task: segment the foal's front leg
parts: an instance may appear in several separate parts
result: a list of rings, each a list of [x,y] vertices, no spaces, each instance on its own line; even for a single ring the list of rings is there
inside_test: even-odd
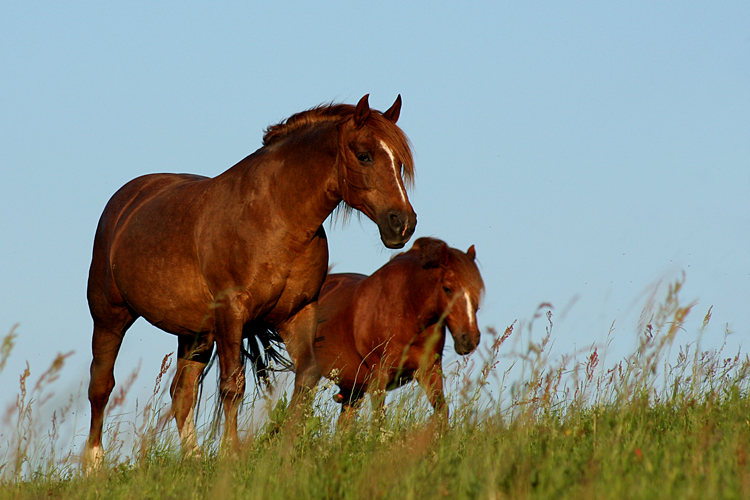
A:
[[[387,393],[387,389],[392,377],[390,371],[387,366],[387,358],[385,359],[380,359],[372,368],[367,390],[371,397],[373,420],[373,424],[379,429],[383,427],[383,420],[385,416],[385,404]]]
[[[337,422],[337,431],[346,430],[356,417],[361,406],[365,392],[359,389],[341,389],[339,394],[341,406],[341,412]]]
[[[418,363],[418,368],[414,376],[417,381],[426,393],[427,397],[434,409],[433,421],[437,421],[440,427],[447,423],[449,410],[445,400],[443,387],[442,352],[444,347],[445,333],[444,328],[436,326],[425,329],[420,337],[425,339],[425,342],[411,350],[410,354],[414,362]]]
[[[313,302],[303,308],[283,324],[279,329],[279,333],[283,340],[295,367],[295,382],[294,389],[290,404],[292,414],[287,426],[294,426],[301,421],[305,410],[310,404],[313,391],[321,376],[315,353],[314,342],[317,330],[318,316],[318,307],[317,302]]]
[[[443,388],[442,363],[439,357],[434,363],[425,369],[420,369],[415,373],[415,377],[420,385],[425,391],[430,402],[434,409],[433,421],[441,428],[447,423],[449,415],[448,405],[446,403]]]

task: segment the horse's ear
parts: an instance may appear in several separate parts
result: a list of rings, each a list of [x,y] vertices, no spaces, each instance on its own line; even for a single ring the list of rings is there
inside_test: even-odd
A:
[[[476,257],[476,253],[474,245],[470,246],[466,253],[472,260],[475,260]]]
[[[450,258],[449,247],[446,243],[443,243],[440,248],[440,265],[443,266],[447,266],[449,263]]]
[[[355,108],[354,117],[355,127],[360,128],[366,122],[369,117],[370,112],[369,101],[368,103],[369,94],[365,94],[360,100]]]
[[[419,249],[421,263],[423,268],[434,268],[439,267],[448,263],[449,255],[448,245],[443,242],[434,241],[421,245]]]
[[[388,110],[383,113],[383,116],[391,122],[396,123],[400,115],[400,111],[402,103],[402,99],[400,93],[396,99],[394,103]]]

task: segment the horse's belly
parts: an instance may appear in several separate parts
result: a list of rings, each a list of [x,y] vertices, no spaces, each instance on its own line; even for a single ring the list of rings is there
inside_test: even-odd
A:
[[[196,260],[181,249],[169,244],[175,240],[166,235],[161,238],[152,236],[148,231],[125,231],[113,252],[112,261],[112,272],[115,283],[123,298],[130,308],[156,326],[168,332],[178,334],[213,330],[214,317],[212,305],[213,301],[206,284],[196,264]]]
[[[168,268],[155,269],[148,265],[139,272],[120,272],[113,266],[115,281],[124,299],[130,308],[154,325],[170,333],[179,334],[193,332],[212,331],[214,323],[214,309],[207,288],[190,273],[174,271],[170,273]]]

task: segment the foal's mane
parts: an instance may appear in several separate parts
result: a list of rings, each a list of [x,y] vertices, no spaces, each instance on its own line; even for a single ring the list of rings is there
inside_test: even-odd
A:
[[[479,292],[481,298],[485,289],[484,283],[475,260],[468,257],[466,253],[458,249],[451,247],[449,247],[450,252],[453,257],[455,267],[460,275],[465,279],[470,286]]]
[[[468,284],[482,295],[485,289],[482,277],[474,258],[470,258],[466,253],[456,248],[451,247],[444,241],[436,238],[428,237],[420,237],[414,243],[411,250],[417,250],[417,254],[422,262],[423,267],[426,260],[434,267],[443,266],[440,262],[440,257],[441,247],[446,246],[450,257],[448,266],[453,268]]]
[[[296,113],[277,124],[267,127],[263,136],[263,147],[270,146],[299,131],[319,124],[335,122],[342,123],[352,118],[356,107],[349,104],[337,104],[331,103],[320,105],[309,110]],[[403,167],[404,183],[409,187],[413,185],[415,174],[412,150],[410,141],[401,129],[392,122],[384,117],[381,112],[371,109],[367,124],[392,150],[396,159]]]

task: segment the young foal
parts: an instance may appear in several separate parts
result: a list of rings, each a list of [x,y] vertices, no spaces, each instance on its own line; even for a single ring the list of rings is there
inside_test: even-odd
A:
[[[479,343],[480,331],[477,325],[476,314],[484,285],[475,262],[475,251],[472,245],[465,254],[437,239],[419,238],[408,252],[399,254],[369,277],[358,274],[330,274],[324,283],[319,300],[320,322],[315,346],[317,358],[322,374],[338,384],[340,392],[334,399],[343,405],[340,422],[349,418],[366,392],[372,392],[374,409],[383,409],[385,392],[415,378],[424,389],[438,416],[447,417],[448,409],[444,401],[441,359],[446,336],[444,327],[450,328],[457,354],[469,354]]]
[[[95,236],[88,285],[88,303],[94,322],[90,386],[91,426],[83,458],[90,468],[101,463],[104,409],[115,383],[113,372],[115,360],[126,331],[139,316],[178,338],[177,372],[172,385],[173,411],[186,453],[198,451],[192,418],[197,382],[216,344],[220,371],[220,392],[224,405],[226,441],[237,442],[237,410],[246,385],[241,363],[242,338],[255,335],[259,323],[277,329],[296,368],[292,405],[296,416],[320,377],[315,357],[314,342],[318,317],[317,298],[327,272],[328,252],[323,222],[341,202],[364,213],[378,225],[383,243],[390,248],[402,248],[414,231],[416,216],[404,191],[404,182],[413,179],[413,163],[408,139],[395,124],[400,114],[401,97],[384,114],[370,109],[366,95],[355,106],[342,104],[318,107],[295,115],[265,131],[263,147],[215,178],[184,174],[150,174],[130,181],[111,198],[102,214]]]

